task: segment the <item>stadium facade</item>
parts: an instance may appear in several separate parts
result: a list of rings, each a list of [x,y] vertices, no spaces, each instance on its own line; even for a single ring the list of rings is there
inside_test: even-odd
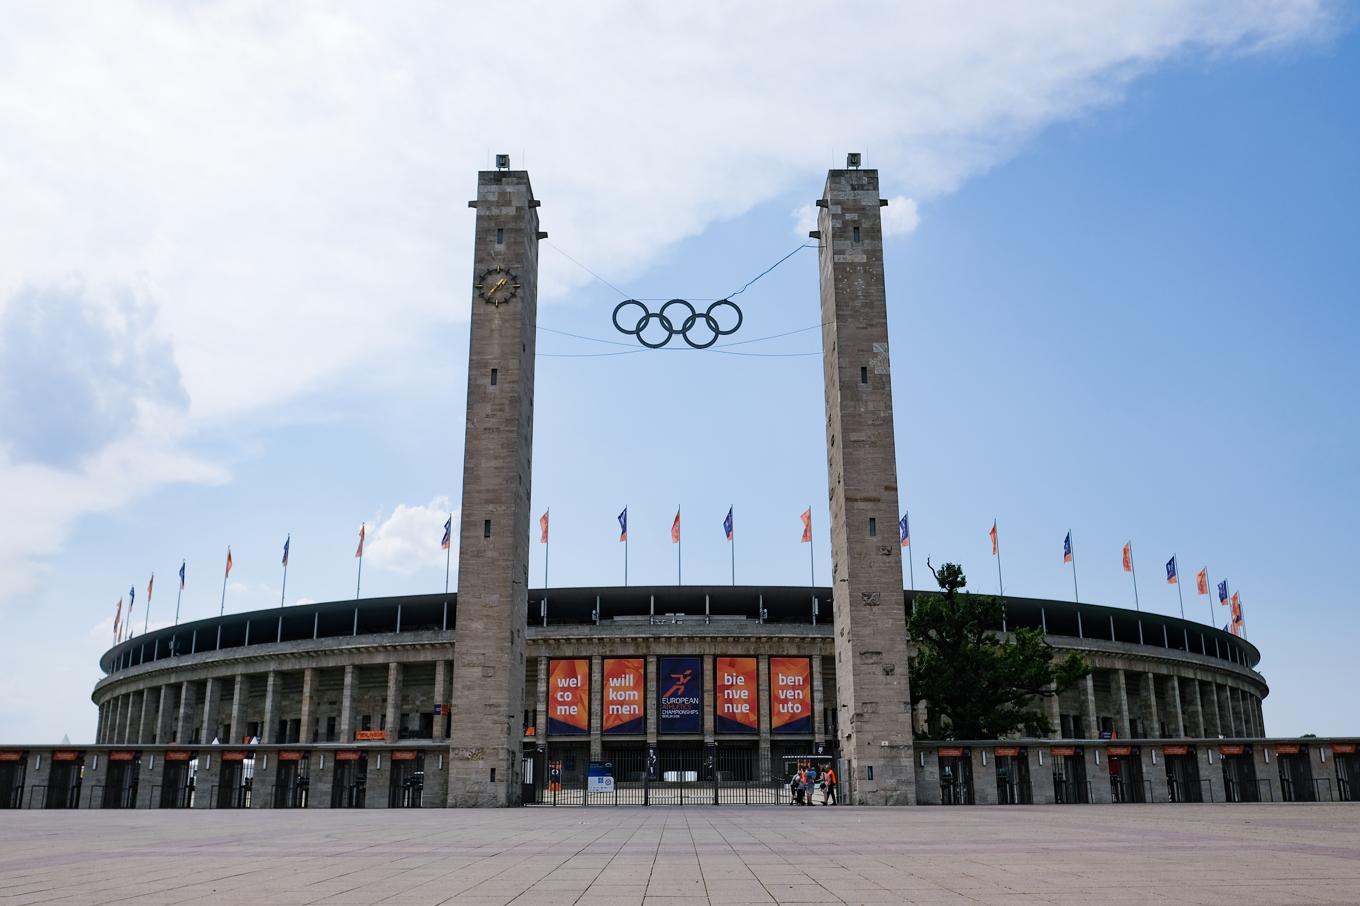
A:
[[[1055,738],[939,743],[926,741],[931,706],[911,696],[906,621],[914,592],[903,590],[896,473],[878,175],[875,170],[831,170],[817,205],[833,572],[831,588],[712,586],[527,588],[538,245],[544,237],[527,173],[505,169],[479,173],[472,286],[471,335],[457,593],[349,600],[220,616],[144,633],[106,651],[93,699],[99,710],[95,745],[0,747],[0,807],[275,807],[500,806],[527,803],[787,802],[786,778],[802,762],[837,767],[841,803],[880,805],[925,803],[1167,801],[1346,798],[1360,775],[1354,740],[1270,740],[1265,734],[1258,650],[1243,638],[1182,619],[1090,604],[1008,597],[1002,631],[1035,626],[1058,651],[1081,651],[1095,671],[1075,688],[1045,700]]]

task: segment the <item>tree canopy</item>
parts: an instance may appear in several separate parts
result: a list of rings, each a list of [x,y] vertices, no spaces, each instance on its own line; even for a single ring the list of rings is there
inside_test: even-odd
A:
[[[942,592],[917,595],[907,629],[918,650],[909,675],[914,698],[927,700],[931,720],[927,736],[956,739],[998,739],[1020,730],[1026,736],[1043,737],[1052,730],[1041,704],[1045,698],[1061,693],[1091,672],[1083,656],[1073,652],[1059,659],[1040,629],[1016,628],[1007,637],[998,631],[1004,618],[1004,599],[965,593],[966,578],[959,564],[946,563],[933,572]]]

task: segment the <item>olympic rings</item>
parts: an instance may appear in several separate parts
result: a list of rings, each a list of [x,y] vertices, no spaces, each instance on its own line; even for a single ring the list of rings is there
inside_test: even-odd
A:
[[[699,313],[689,301],[682,299],[672,299],[663,304],[658,311],[652,312],[641,300],[627,299],[617,305],[613,312],[612,318],[615,328],[625,335],[636,336],[642,345],[651,349],[663,348],[678,333],[691,348],[704,349],[713,346],[719,337],[735,333],[742,325],[744,316],[740,308],[728,299],[716,300],[704,311]],[[723,329],[713,313],[725,305],[735,313],[736,321],[731,327]],[[641,312],[630,329],[619,321],[619,314],[626,306],[636,306]],[[664,335],[656,334],[650,337],[644,334],[654,323],[665,331]],[[687,312],[683,318],[669,315],[667,311],[676,305]],[[690,333],[702,324],[697,341]]]

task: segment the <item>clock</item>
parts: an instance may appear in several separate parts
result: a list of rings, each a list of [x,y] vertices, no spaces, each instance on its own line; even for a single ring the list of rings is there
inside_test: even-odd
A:
[[[485,271],[479,278],[475,286],[478,291],[478,296],[486,302],[498,306],[503,303],[514,300],[517,296],[520,285],[515,274],[501,266],[496,266]]]

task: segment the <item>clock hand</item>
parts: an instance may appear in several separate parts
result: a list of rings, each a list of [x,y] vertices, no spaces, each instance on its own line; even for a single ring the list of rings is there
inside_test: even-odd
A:
[[[493,285],[489,291],[490,294],[493,294],[506,284],[507,280],[506,277],[502,277],[497,283]]]

